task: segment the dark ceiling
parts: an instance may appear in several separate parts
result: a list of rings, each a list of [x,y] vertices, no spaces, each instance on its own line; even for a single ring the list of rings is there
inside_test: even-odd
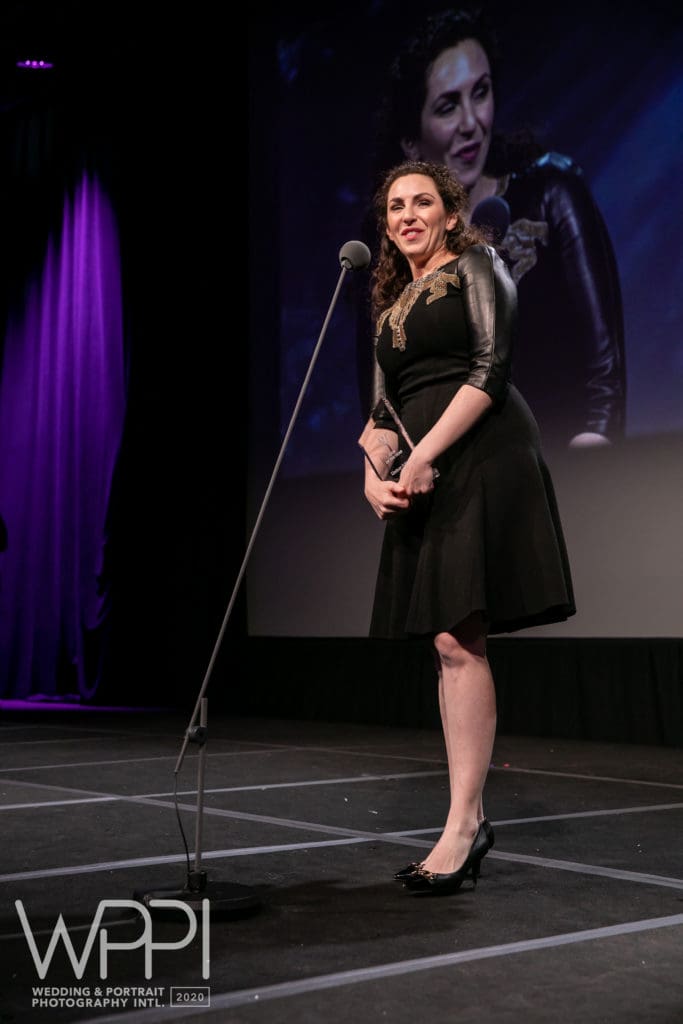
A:
[[[170,85],[196,72],[201,52],[212,37],[211,27],[220,15],[216,7],[206,13],[203,3],[193,5],[191,15],[170,5],[127,0],[106,3],[101,0],[3,0],[0,4],[0,99],[5,107],[30,86],[34,89],[38,76],[50,76],[54,82],[66,82],[88,91],[104,86],[133,91],[139,83],[166,78]],[[49,72],[17,69],[16,61],[34,56],[52,60],[56,66]]]

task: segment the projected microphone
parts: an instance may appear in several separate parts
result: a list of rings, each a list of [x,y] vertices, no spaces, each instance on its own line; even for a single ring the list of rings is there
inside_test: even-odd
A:
[[[369,248],[361,241],[353,240],[345,243],[342,247],[339,253],[339,260],[342,267],[347,270],[358,270],[366,268],[369,264],[371,259],[371,254]]]
[[[509,205],[505,199],[497,196],[493,196],[480,201],[475,207],[471,217],[472,225],[479,228],[489,236],[494,245],[501,244],[509,227],[511,218]]]

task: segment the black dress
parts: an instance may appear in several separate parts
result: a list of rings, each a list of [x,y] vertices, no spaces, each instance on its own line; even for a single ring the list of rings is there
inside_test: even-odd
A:
[[[575,612],[571,575],[552,482],[542,455],[537,423],[510,378],[511,353],[516,321],[516,287],[504,263],[492,247],[477,244],[435,271],[409,284],[392,308],[381,315],[377,329],[375,400],[387,395],[412,439],[417,442],[439,418],[460,386],[467,383],[487,392],[495,404],[467,433],[436,460],[439,477],[431,494],[414,499],[409,511],[386,522],[369,634],[378,637],[401,637],[413,634],[430,635],[453,628],[475,610],[483,613],[490,633],[508,632],[544,623],[563,621]],[[379,404],[373,414],[377,426],[392,426]]]

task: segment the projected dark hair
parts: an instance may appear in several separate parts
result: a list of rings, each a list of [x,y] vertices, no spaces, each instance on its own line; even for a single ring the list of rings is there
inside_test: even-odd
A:
[[[377,141],[375,162],[377,185],[386,169],[403,158],[401,139],[417,139],[420,134],[421,115],[427,95],[427,84],[431,67],[440,54],[466,40],[476,40],[481,46],[489,61],[494,98],[498,91],[500,72],[500,49],[497,36],[491,20],[483,7],[445,9],[427,18],[424,24],[393,59],[389,71],[383,96],[376,114],[375,135]],[[536,142],[531,131],[525,128],[507,136],[494,134],[485,171],[495,175],[512,171],[540,155],[544,148]]]

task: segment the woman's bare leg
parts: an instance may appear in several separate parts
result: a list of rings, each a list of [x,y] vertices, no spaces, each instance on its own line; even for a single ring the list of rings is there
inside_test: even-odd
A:
[[[486,655],[486,633],[480,615],[474,615],[452,631],[438,634],[433,640],[439,663],[439,702],[448,760],[451,798],[449,811],[442,835],[423,863],[427,870],[437,873],[447,873],[457,870],[464,863],[483,814],[483,792],[492,754],[496,725],[496,704],[494,683]]]
[[[448,727],[447,710],[444,697],[443,674],[441,670],[440,661],[437,654],[436,658],[438,678],[438,700],[444,740],[446,749],[449,771],[451,802],[455,800],[456,788],[454,782],[454,773],[452,769],[453,760],[450,748],[450,736]],[[477,818],[478,824],[485,818],[483,806],[483,792],[480,798]]]

